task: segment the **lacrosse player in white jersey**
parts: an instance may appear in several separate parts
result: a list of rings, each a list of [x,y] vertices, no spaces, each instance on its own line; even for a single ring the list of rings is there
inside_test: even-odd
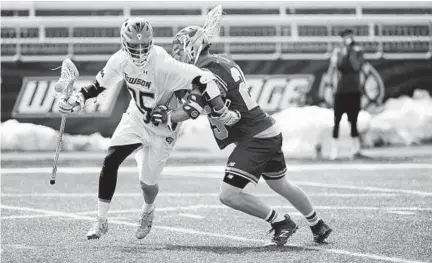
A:
[[[132,97],[128,108],[112,136],[108,152],[104,160],[99,180],[98,205],[98,214],[97,219],[87,234],[87,239],[97,239],[108,231],[107,215],[116,185],[118,168],[129,155],[135,152],[135,157],[138,167],[140,183],[144,199],[136,236],[140,240],[150,232],[155,210],[154,202],[158,192],[157,180],[161,173],[177,139],[179,127],[169,124],[154,125],[150,118],[152,110],[158,105],[166,105],[170,108],[176,108],[180,106],[176,98],[184,98],[185,88],[198,87],[206,93],[209,99],[219,96],[220,92],[213,75],[194,66],[179,62],[174,59],[161,47],[153,45],[153,31],[150,23],[141,18],[130,18],[123,23],[121,29],[121,40],[122,48],[109,59],[105,67],[97,74],[95,82],[91,85],[82,88],[70,97],[61,100],[59,104],[60,112],[64,114],[70,113],[77,106],[83,106],[86,100],[94,97],[124,79]],[[227,109],[224,118],[237,115]]]

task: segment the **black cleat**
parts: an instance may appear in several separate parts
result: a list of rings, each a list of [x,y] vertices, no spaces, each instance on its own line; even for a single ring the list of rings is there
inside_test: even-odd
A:
[[[314,242],[319,243],[323,243],[326,238],[328,238],[328,237],[332,231],[332,229],[326,224],[324,222],[321,218],[316,225],[310,227],[312,231],[314,239]]]
[[[274,236],[272,240],[270,245],[281,247],[287,243],[288,238],[294,234],[298,228],[297,224],[293,221],[291,219],[287,213],[285,216],[285,220],[276,223],[272,223],[272,228],[269,232],[270,234],[273,230],[274,232]]]

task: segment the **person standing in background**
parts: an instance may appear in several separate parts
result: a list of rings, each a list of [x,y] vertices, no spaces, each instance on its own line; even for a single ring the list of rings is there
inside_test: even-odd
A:
[[[360,145],[359,134],[357,128],[357,121],[358,115],[361,109],[361,95],[360,72],[364,63],[363,50],[355,41],[353,35],[353,30],[349,29],[340,32],[341,44],[333,50],[333,54],[330,63],[330,68],[338,72],[337,84],[334,93],[334,124],[330,152],[330,159],[333,160],[338,157],[338,145],[337,140],[339,136],[339,124],[344,113],[346,113],[351,126],[351,136],[352,140],[351,151],[352,157],[359,156],[360,154]]]

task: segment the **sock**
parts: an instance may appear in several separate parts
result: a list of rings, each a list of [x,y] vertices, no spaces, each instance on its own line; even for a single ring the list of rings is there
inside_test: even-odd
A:
[[[285,217],[284,217],[280,215],[273,209],[271,209],[269,213],[266,217],[265,220],[270,223],[274,223],[283,221],[284,219],[285,221]]]
[[[317,216],[316,212],[313,209],[312,212],[305,216],[306,220],[307,219],[310,226],[313,226],[317,224],[321,218]]]
[[[147,204],[145,201],[142,207],[142,210],[140,211],[147,213],[151,212],[154,208],[154,204],[153,203],[151,204]]]
[[[101,201],[99,198],[98,203],[98,217],[102,219],[107,219],[107,215],[110,207],[110,202],[105,201],[107,200]]]

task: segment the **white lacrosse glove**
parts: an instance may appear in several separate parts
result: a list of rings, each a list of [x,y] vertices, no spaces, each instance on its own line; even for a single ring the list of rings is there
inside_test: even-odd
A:
[[[155,108],[151,114],[151,118],[150,118],[153,125],[157,126],[160,124],[166,123],[167,126],[170,131],[173,131],[175,128],[175,124],[172,123],[171,118],[171,114],[174,110],[170,110],[167,106],[163,105],[160,105]]]
[[[60,98],[58,105],[59,109],[60,114],[68,114],[72,112],[75,107],[80,106],[80,109],[83,109],[85,102],[84,96],[81,92],[77,92],[77,93],[72,94],[69,98],[65,97]]]
[[[231,101],[227,100],[223,108],[219,110],[213,110],[216,115],[217,116],[212,115],[211,117],[217,120],[226,126],[232,126],[236,124],[241,118],[241,115],[239,111],[235,110],[229,110],[229,106],[230,102]]]

